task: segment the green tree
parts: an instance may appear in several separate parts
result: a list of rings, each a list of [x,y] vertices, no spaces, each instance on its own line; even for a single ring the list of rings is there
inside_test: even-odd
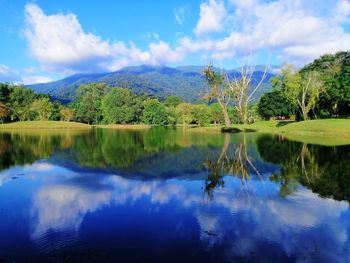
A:
[[[203,104],[197,104],[192,107],[192,111],[193,121],[197,124],[201,126],[207,125],[211,123],[213,120],[211,108],[207,105]]]
[[[325,92],[321,93],[315,109],[315,113],[322,117],[330,118],[329,117],[347,116],[350,109],[350,86],[348,82],[350,75],[348,70],[350,66],[350,52],[339,52],[333,55],[331,54],[324,55],[304,67],[300,71],[301,75],[305,75],[311,72],[317,71],[325,89]]]
[[[273,117],[280,116],[289,116],[293,113],[291,103],[283,96],[283,92],[280,90],[274,90],[271,92],[265,93],[260,99],[257,108],[257,110],[259,114],[263,119],[268,120]]]
[[[50,119],[51,120],[55,121],[59,121],[61,119],[61,115],[60,112],[63,107],[62,106],[60,102],[56,100],[52,103],[52,113]]]
[[[224,117],[221,109],[219,104],[218,103],[214,103],[210,105],[211,114],[212,118],[212,120],[215,125],[224,124]]]
[[[101,107],[103,117],[105,122],[110,123],[129,123],[138,121],[140,113],[142,110],[142,102],[131,90],[123,88],[112,88],[103,99]]]
[[[167,122],[168,125],[176,125],[177,112],[175,107],[171,106],[170,107],[166,107],[166,108]]]
[[[31,111],[36,115],[38,119],[42,121],[44,120],[48,120],[52,114],[53,109],[53,105],[52,104],[49,100],[49,98],[39,98],[41,99],[36,99],[31,105]]]
[[[75,111],[72,109],[68,107],[63,107],[65,108],[61,108],[60,113],[60,119],[64,121],[68,121],[67,122],[74,120],[75,115]]]
[[[27,120],[31,118],[31,112],[30,107],[33,102],[37,97],[37,93],[36,95],[35,92],[30,89],[26,88],[22,86],[15,86],[12,91],[9,95],[9,106],[11,109],[11,120],[19,119],[21,121]]]
[[[13,90],[14,86],[10,84],[6,83],[0,83],[0,102],[5,103],[7,103],[9,100],[10,95]]]
[[[143,120],[145,123],[150,124],[159,125],[163,125],[167,124],[168,117],[167,116],[166,107],[156,99],[149,99],[145,101],[144,100]]]
[[[181,103],[176,107],[177,117],[177,123],[184,125],[188,125],[188,124],[192,123],[193,119],[192,110],[192,105],[188,103]]]
[[[183,103],[182,99],[176,96],[169,96],[165,99],[164,104],[167,107],[171,107],[169,106],[175,107],[181,103],[182,101]]]
[[[320,95],[324,91],[322,82],[320,79],[319,73],[315,71],[311,71],[301,76],[300,72],[295,69],[292,65],[285,64],[282,69],[282,75],[284,83],[284,93],[286,97],[290,102],[294,106],[298,106],[304,120],[308,120],[310,110],[314,108]]]
[[[10,110],[4,103],[0,102],[0,119],[2,124],[6,118],[10,115]]]
[[[101,109],[101,103],[102,99],[107,92],[108,88],[105,83],[89,83],[91,84],[81,85],[77,91],[76,112],[76,116],[79,121],[84,122],[89,124],[92,123],[97,124],[101,119],[102,114]]]

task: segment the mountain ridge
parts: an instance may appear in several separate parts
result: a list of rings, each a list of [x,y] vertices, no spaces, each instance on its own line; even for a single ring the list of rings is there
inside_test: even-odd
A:
[[[144,94],[157,97],[161,99],[170,95],[175,95],[188,102],[197,102],[201,101],[208,87],[202,74],[203,66],[190,65],[177,67],[161,66],[139,65],[141,66],[134,66],[126,67],[114,72],[98,73],[78,73],[59,80],[47,83],[28,85],[26,86],[37,92],[49,94],[55,98],[65,100],[74,100],[76,91],[80,85],[95,82],[104,82],[111,87],[117,87],[128,88],[139,94]],[[264,82],[264,86],[257,95],[257,99],[265,92],[270,90],[269,82],[270,78],[277,75],[270,70]],[[252,80],[253,84],[259,81],[263,71],[263,66],[257,64]],[[221,69],[232,77],[240,77],[240,72],[236,69],[229,70]],[[218,68],[213,68],[218,71],[222,71]],[[278,67],[274,66],[275,70]]]

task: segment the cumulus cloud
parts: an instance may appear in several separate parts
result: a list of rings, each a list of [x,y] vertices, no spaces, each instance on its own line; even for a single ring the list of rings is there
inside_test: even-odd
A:
[[[149,45],[149,50],[143,51],[138,48],[132,43],[128,45],[121,41],[111,43],[102,39],[98,36],[84,31],[77,18],[74,14],[61,14],[47,15],[35,4],[31,3],[26,5],[25,11],[26,15],[26,21],[25,36],[28,43],[30,54],[39,61],[45,69],[53,71],[62,71],[67,73],[80,72],[84,72],[107,71],[116,70],[124,66],[136,64],[147,64],[156,65],[177,62],[183,58],[181,54],[171,50],[170,46],[166,42],[158,41]]]
[[[221,1],[213,0],[209,0],[209,2],[205,2],[201,4],[200,9],[200,17],[195,29],[194,28],[194,33],[198,36],[209,33],[222,30],[223,27],[222,22],[226,15],[227,15],[226,10],[226,9],[223,2]]]
[[[25,30],[25,35],[27,39],[31,55],[48,68],[60,69],[73,68],[77,66],[83,67],[87,63],[97,66],[111,58],[111,51],[109,43],[103,40],[99,37],[89,33],[84,32],[75,15],[71,14],[64,15],[58,14],[49,16],[45,15],[41,9],[35,4],[28,4],[25,8],[27,26]]]
[[[350,33],[346,31],[344,25],[349,23],[350,5],[349,0],[341,0],[333,1],[329,0],[319,1],[284,0],[268,1],[251,0],[247,1],[239,0],[231,0],[227,2],[220,0],[209,0],[201,3],[199,18],[193,31],[194,35],[179,36],[173,46],[157,37],[149,44],[147,50],[142,50],[133,43],[126,43],[122,41],[106,41],[97,35],[85,31],[74,14],[57,14],[47,15],[35,3],[27,4],[25,9],[26,19],[25,36],[27,40],[30,53],[42,65],[44,69],[62,73],[108,71],[114,71],[126,66],[143,64],[158,65],[179,63],[189,56],[201,53],[216,60],[225,61],[244,57],[252,53],[258,53],[262,51],[278,58],[281,63],[285,61],[301,66],[326,53],[334,53],[338,51],[350,49]],[[178,23],[183,24],[187,7],[181,7],[174,10],[174,16]],[[36,80],[47,81],[39,76]],[[211,33],[219,33],[213,37]]]

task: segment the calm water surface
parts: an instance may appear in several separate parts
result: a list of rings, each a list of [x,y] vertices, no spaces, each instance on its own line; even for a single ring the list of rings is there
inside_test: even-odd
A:
[[[0,262],[350,262],[350,146],[326,147],[289,141],[282,137],[275,137],[251,133],[243,134],[203,134],[180,130],[151,129],[146,131],[117,131],[113,130],[28,132],[0,133]]]

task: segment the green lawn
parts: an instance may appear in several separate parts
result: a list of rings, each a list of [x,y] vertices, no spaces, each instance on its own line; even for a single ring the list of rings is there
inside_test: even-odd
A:
[[[91,126],[87,124],[80,123],[74,122],[52,121],[24,121],[22,122],[16,122],[12,123],[0,124],[0,130],[4,130],[25,129],[75,129],[87,129],[91,128]]]
[[[290,139],[307,143],[325,145],[341,145],[350,144],[350,119],[325,119],[321,120],[313,120],[297,122],[264,121],[260,121],[253,124],[234,124],[229,128],[224,128],[220,126],[201,127],[189,129],[193,131],[204,132],[219,132],[222,130],[229,132],[256,132],[274,134],[282,135]]]
[[[251,125],[237,125],[240,129],[245,131],[250,130],[254,130],[258,132],[284,135],[286,138],[307,143],[332,146],[350,144],[350,119],[325,119],[323,120],[313,120],[289,123],[288,122],[268,121],[257,122]]]

